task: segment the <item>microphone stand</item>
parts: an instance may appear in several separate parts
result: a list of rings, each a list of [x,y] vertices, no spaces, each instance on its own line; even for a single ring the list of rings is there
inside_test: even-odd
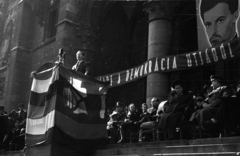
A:
[[[64,61],[66,56],[66,54],[63,50],[63,49],[60,48],[59,50],[58,59],[58,65],[64,65]]]

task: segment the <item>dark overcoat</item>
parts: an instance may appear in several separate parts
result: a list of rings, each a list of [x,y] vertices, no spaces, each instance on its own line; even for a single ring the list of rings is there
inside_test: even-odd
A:
[[[190,92],[183,93],[183,94],[179,96],[176,92],[171,92],[167,102],[164,106],[164,112],[163,112],[160,120],[159,127],[161,129],[168,130],[172,130],[176,128],[176,127],[180,125],[183,118],[183,115],[186,108],[189,107],[189,108],[193,107],[194,102],[193,99],[193,94]]]
[[[200,124],[201,123],[202,123],[208,120],[209,120],[214,117],[219,107],[222,103],[221,97],[222,99],[224,91],[228,96],[231,96],[232,92],[231,94],[232,91],[230,87],[222,86],[219,87],[211,92],[212,93],[209,93],[208,97],[205,101],[207,104],[208,102],[209,107],[205,107],[200,110],[198,114],[197,116],[196,114],[196,118]]]

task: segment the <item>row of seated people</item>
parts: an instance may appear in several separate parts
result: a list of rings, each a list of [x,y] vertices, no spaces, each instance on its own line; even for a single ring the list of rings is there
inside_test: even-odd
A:
[[[220,134],[214,129],[219,129],[219,127],[230,132],[235,130],[239,126],[237,122],[237,117],[239,120],[239,115],[237,115],[234,118],[231,122],[226,122],[226,120],[230,120],[229,115],[233,110],[238,114],[239,108],[238,103],[239,103],[238,92],[234,94],[234,89],[231,87],[223,86],[223,78],[214,75],[210,77],[212,90],[207,93],[205,97],[200,98],[200,96],[194,97],[193,93],[187,90],[184,82],[180,80],[174,81],[171,86],[175,89],[170,92],[169,96],[167,100],[160,103],[159,99],[155,98],[152,98],[151,103],[153,107],[148,109],[146,103],[142,104],[142,111],[135,111],[137,110],[134,104],[129,104],[127,114],[124,109],[124,105],[120,102],[117,102],[116,109],[110,116],[107,128],[111,137],[111,143],[117,143],[126,142],[131,132],[140,132],[145,129],[150,129],[156,127],[160,130],[165,130],[167,134],[169,140],[177,139],[178,135],[177,134],[176,128],[183,125],[184,121],[188,121],[195,126],[199,126],[203,129],[207,129],[210,133]],[[141,133],[139,133],[139,142],[142,138]],[[239,91],[240,89],[236,89]]]
[[[21,150],[24,148],[25,144],[25,133],[26,121],[27,113],[25,109],[24,111],[24,104],[20,103],[19,105],[18,103],[19,111],[13,110],[10,112],[12,113],[6,114],[1,113],[0,115],[0,150]],[[2,111],[1,112],[5,109],[4,108],[2,105],[1,109]]]

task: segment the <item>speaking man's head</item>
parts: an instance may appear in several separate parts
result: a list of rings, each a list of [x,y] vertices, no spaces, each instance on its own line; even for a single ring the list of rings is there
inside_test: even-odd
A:
[[[212,46],[215,46],[225,42],[227,42],[233,39],[237,34],[236,25],[236,20],[237,22],[239,16],[238,7],[238,0],[202,0],[200,6],[200,11],[201,17],[205,26],[207,35],[210,42]]]

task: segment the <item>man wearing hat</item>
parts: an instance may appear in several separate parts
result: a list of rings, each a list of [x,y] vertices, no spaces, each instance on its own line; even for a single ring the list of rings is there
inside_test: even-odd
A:
[[[211,83],[211,87],[213,88],[212,92],[209,93],[208,97],[207,97],[202,105],[203,107],[203,109],[201,109],[199,114],[197,117],[198,122],[202,125],[205,121],[210,120],[215,114],[222,102],[221,98],[222,98],[224,94],[228,94],[231,95],[231,93],[229,89],[225,86],[223,84],[224,79],[220,76],[216,75],[211,75],[213,76],[210,76]]]
[[[111,137],[110,139],[110,143],[117,143],[118,137],[118,130],[121,123],[122,122],[123,122],[126,116],[126,114],[125,109],[124,111],[125,106],[122,102],[118,101],[119,102],[116,102],[115,110],[113,111],[111,115],[109,115],[109,119],[110,118],[107,124],[107,128],[108,132]]]
[[[216,112],[215,116],[209,120],[203,123],[203,126],[207,128],[212,131],[215,131],[216,129],[220,129],[225,132],[224,135],[226,136],[230,136],[238,134],[239,136],[239,131],[237,127],[240,126],[239,122],[240,118],[240,113],[239,115],[240,109],[239,101],[240,103],[239,94],[239,88],[240,86],[238,81],[237,88],[237,93],[235,93],[236,95],[233,94],[233,87],[231,86],[225,88],[227,89],[224,89],[223,95],[221,99],[222,103],[221,104]],[[237,98],[236,96],[237,94]]]

